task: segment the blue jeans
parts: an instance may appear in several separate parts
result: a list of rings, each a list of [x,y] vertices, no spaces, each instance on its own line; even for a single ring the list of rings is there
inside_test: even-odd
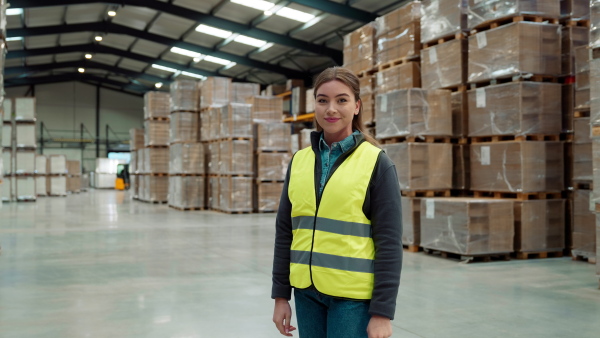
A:
[[[300,338],[367,338],[367,334],[366,330],[371,317],[368,312],[369,306],[369,301],[353,301],[340,299],[324,295],[311,288],[312,289],[294,289],[295,303],[299,334]]]

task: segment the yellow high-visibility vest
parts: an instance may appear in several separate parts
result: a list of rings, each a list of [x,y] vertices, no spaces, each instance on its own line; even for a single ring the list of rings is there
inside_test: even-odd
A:
[[[292,207],[293,240],[291,247],[290,282],[293,287],[303,289],[314,285],[319,292],[336,297],[364,300],[371,299],[374,282],[374,265],[375,251],[370,220],[365,216],[362,209],[371,177],[381,150],[367,142],[363,142],[337,169],[330,177],[324,188],[319,205],[317,205],[317,195],[315,181],[315,154],[310,147],[299,151],[295,154],[292,164],[288,192]]]

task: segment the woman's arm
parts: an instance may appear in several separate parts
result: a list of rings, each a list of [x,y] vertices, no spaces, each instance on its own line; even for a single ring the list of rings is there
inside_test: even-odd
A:
[[[271,298],[280,298],[291,299],[291,292],[292,290],[289,279],[290,269],[290,250],[293,238],[292,233],[292,223],[291,212],[292,206],[288,194],[288,188],[289,184],[291,163],[288,167],[276,220],[276,229],[272,278],[272,291]]]

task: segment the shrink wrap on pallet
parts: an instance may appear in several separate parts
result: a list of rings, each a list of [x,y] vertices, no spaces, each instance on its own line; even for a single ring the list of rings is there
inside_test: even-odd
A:
[[[169,146],[170,130],[170,124],[169,120],[147,120],[144,122],[145,136],[145,146]]]
[[[181,143],[172,145],[169,150],[170,154],[169,174],[176,174],[201,175],[206,173],[206,166],[205,168],[206,160],[205,145],[201,143]]]
[[[600,126],[600,59],[592,59],[590,63],[590,122],[592,126],[592,132],[591,134],[593,138],[600,137],[600,131],[597,126]]]
[[[2,103],[2,107],[4,112],[2,120],[4,122],[10,122],[12,118],[13,110],[12,111],[13,105],[13,99],[11,98],[5,97],[3,102]]]
[[[467,92],[455,92],[451,94],[452,123],[452,136],[462,138],[467,137],[468,133],[468,96]]]
[[[261,182],[256,186],[257,192],[257,206],[256,208],[258,212],[274,212],[278,211],[279,205],[284,183],[282,182]]]
[[[294,87],[292,90],[291,113],[294,116],[300,115],[306,113],[306,91],[304,87]]]
[[[170,112],[195,112],[199,110],[200,91],[198,81],[192,80],[175,80],[170,85]]]
[[[12,134],[13,128],[11,124],[6,124],[6,123],[2,125],[2,141],[1,146],[7,148],[12,147]]]
[[[36,155],[35,160],[35,173],[39,175],[43,175],[47,173],[48,168],[48,157],[44,155]]]
[[[146,152],[145,148],[143,148],[136,151],[137,168],[137,172],[134,173],[139,174],[144,174],[148,172],[146,168],[146,162],[145,158]]]
[[[487,23],[497,20],[516,16],[527,15],[539,16],[545,19],[550,18],[559,18],[561,14],[560,4],[558,0],[469,0],[468,9],[468,28],[472,29]]]
[[[587,27],[571,26],[573,27],[562,27],[562,75],[567,76],[576,74],[576,48],[583,46],[587,46],[589,43],[589,28]]]
[[[475,89],[468,92],[469,108],[469,136],[514,135],[530,135],[534,134],[549,135],[559,135],[562,128],[562,107],[561,103],[562,85],[553,83],[515,82]]]
[[[575,69],[576,73],[575,90],[575,108],[583,109],[590,107],[591,93],[591,71],[590,52],[587,46],[575,47]]]
[[[67,174],[71,176],[80,176],[81,174],[81,165],[80,161],[74,160],[67,160]]]
[[[538,200],[516,201],[514,210],[515,218],[515,232],[514,249],[518,252],[550,252],[563,251],[565,244],[565,213],[566,201],[562,199],[554,200]]]
[[[375,107],[374,86],[376,79],[374,75],[370,76],[365,76],[359,79],[361,93],[360,94],[362,106],[362,119],[364,124],[373,124],[375,120],[375,113],[374,115]]]
[[[273,122],[281,122],[283,115],[283,98],[274,96],[254,96],[247,99],[246,103],[251,104],[252,106],[252,120],[254,123]]]
[[[376,25],[373,21],[344,36],[343,55],[343,67],[348,69],[357,74],[371,70],[374,66],[375,40]]]
[[[310,88],[312,89],[307,89],[306,92],[305,97],[306,95],[306,100],[305,111],[308,113],[313,113],[315,110],[315,102],[314,89]]]
[[[244,103],[234,103],[224,106],[220,110],[220,125],[219,129],[220,131],[219,138],[252,138],[253,136],[251,113],[252,113],[252,105]]]
[[[67,176],[47,176],[47,183],[48,195],[53,196],[65,196],[67,191]],[[98,182],[96,188],[106,188],[106,185],[98,185]],[[112,183],[112,187],[114,187],[114,177]]]
[[[421,88],[421,74],[418,62],[408,62],[403,64],[383,70],[375,75],[376,81],[375,87],[377,92],[382,94],[396,90],[404,89],[417,88]]]
[[[220,209],[219,204],[220,192],[219,185],[220,181],[220,177],[216,176],[209,176],[208,180],[207,199],[208,197],[207,206],[209,209],[218,210]]]
[[[133,173],[130,177],[130,187],[131,197],[134,199],[139,199],[139,179],[140,175],[134,174]]]
[[[168,202],[170,206],[182,209],[186,209],[205,208],[205,186],[206,177],[202,176],[169,176],[169,187]]]
[[[47,196],[47,190],[48,192],[47,185],[47,176],[43,175],[45,176],[35,176],[36,194],[38,196]]]
[[[209,77],[200,83],[201,88],[201,93],[200,106],[203,108],[209,107],[213,105],[226,105],[230,103],[232,99],[232,79],[224,77]]]
[[[401,190],[441,190],[452,189],[453,153],[453,146],[449,143],[420,143],[404,142],[406,143],[388,144],[384,145],[383,147],[387,154],[394,163],[397,169],[400,186]]]
[[[208,143],[207,148],[207,153],[206,157],[208,162],[207,165],[207,169],[209,174],[220,174],[220,142],[211,142],[213,143]]]
[[[36,126],[33,124],[16,124],[15,132],[16,134],[16,147],[21,148],[37,148],[36,137]]]
[[[421,50],[421,76],[422,88],[427,89],[453,88],[466,83],[467,77],[467,52],[468,44],[466,39],[450,41]]]
[[[285,180],[287,169],[291,159],[291,153],[257,153],[257,170],[256,175],[258,180],[281,181]]]
[[[129,168],[129,172],[132,174],[136,174],[139,172],[138,157],[138,151],[131,151],[130,154]]]
[[[170,159],[169,148],[145,148],[144,152],[145,169],[148,173],[155,174],[165,174],[169,173],[169,161]]]
[[[134,128],[130,129],[130,151],[133,151],[144,148],[144,130],[142,129],[141,129]]]
[[[528,76],[527,74],[557,76],[561,74],[561,25],[529,22],[517,22],[475,34],[469,37],[468,82],[484,82],[493,79],[513,76],[517,75]]]
[[[301,130],[299,139],[300,143],[300,149],[303,149],[311,146],[311,133],[317,130],[313,129],[310,129],[306,128]]]
[[[36,121],[36,98],[32,97],[20,97],[14,99],[14,105],[15,121]]]
[[[16,197],[18,201],[34,201],[37,199],[35,183],[35,178],[32,176],[17,176],[13,178],[16,180]]]
[[[8,202],[13,200],[14,196],[14,184],[15,177],[7,176],[6,175],[3,179],[3,183],[0,184],[0,196],[2,201],[4,202]]]
[[[560,0],[561,18],[568,18],[573,20],[588,19],[590,18],[590,0]]]
[[[0,172],[0,175],[10,176],[13,172],[13,164],[12,151],[9,149],[4,148],[6,149],[2,149],[2,163],[3,165],[2,172]]]
[[[563,143],[558,141],[511,141],[509,142],[487,143],[476,143],[471,145],[471,190],[478,191],[523,193],[534,192],[561,192],[564,188],[564,158]]]
[[[402,245],[409,245],[420,246],[420,234],[421,230],[420,221],[421,198],[409,197],[401,196],[402,220]]]
[[[168,202],[169,184],[169,176],[157,176],[145,175],[144,177],[146,181],[147,197],[148,197],[147,201],[152,202]]]
[[[254,175],[253,158],[253,140],[224,140],[219,142],[220,148],[220,155],[219,159],[220,165],[219,173],[229,175]]]
[[[220,192],[219,197],[219,209],[226,212],[252,212],[253,208],[252,198],[253,196],[253,178],[249,177],[235,177],[227,176],[225,177],[220,177],[219,184],[219,188]]]
[[[168,118],[170,111],[170,96],[168,93],[155,91],[150,91],[152,92],[147,92],[144,96],[144,119],[161,118]]]
[[[35,151],[17,150],[15,158],[16,159],[15,172],[18,175],[27,174],[31,175],[35,173],[36,155]]]
[[[246,100],[250,97],[260,95],[260,84],[254,83],[248,83],[232,82],[232,96],[231,103],[246,103]]]
[[[199,139],[201,142],[205,142],[210,140],[210,108],[209,110],[205,110],[200,113],[199,116],[199,122],[200,126],[199,135]]]
[[[425,248],[463,255],[481,255],[507,253],[513,252],[514,228],[514,213],[513,201],[507,200],[499,200],[464,198],[441,198],[437,199],[423,198],[421,202],[421,246]]]
[[[470,177],[471,173],[470,162],[470,144],[453,144],[453,189],[460,190],[470,190]]]
[[[48,160],[47,165],[48,163],[47,172],[49,174],[66,174],[67,172],[66,155],[48,155]],[[104,162],[101,160],[109,160],[107,159],[97,159],[96,162],[97,172],[104,172],[102,171],[98,171],[98,168],[101,167]],[[116,165],[115,163],[114,173],[116,173]],[[113,171],[109,171],[109,173],[113,173]]]
[[[171,144],[183,142],[196,142],[200,139],[198,138],[199,126],[199,114],[196,112],[177,112],[171,114],[170,119],[170,129],[169,133],[170,137],[170,142]]]
[[[291,128],[288,123],[278,122],[273,123],[259,123],[254,125],[256,142],[256,151],[290,151],[291,133]]]
[[[590,47],[600,47],[600,0],[591,0],[590,3]]]
[[[377,95],[376,100],[376,111],[377,121],[376,128],[377,138],[381,139],[385,138],[401,136],[426,136],[430,135],[439,136],[452,136],[452,113],[451,92],[448,90],[436,90],[428,91],[418,88],[409,89],[394,91],[384,94]]]
[[[434,41],[440,38],[451,36],[466,31],[467,27],[468,0],[422,0],[422,6],[421,29],[421,42],[424,43]]]
[[[572,254],[578,256],[592,258],[596,257],[596,217],[593,212],[590,211],[590,200],[593,196],[591,191],[587,190],[574,190],[573,211],[573,243]]]
[[[376,44],[375,65],[383,65],[391,61],[409,57],[418,56],[421,45],[420,31],[421,29],[420,21],[421,15],[421,2],[413,1],[383,16],[377,18],[375,22],[376,26]]]
[[[572,156],[573,166],[572,170],[573,180],[578,180],[593,181],[593,162],[592,141],[590,137],[590,127],[589,118],[578,118],[574,120],[574,138],[572,148],[573,153]]]

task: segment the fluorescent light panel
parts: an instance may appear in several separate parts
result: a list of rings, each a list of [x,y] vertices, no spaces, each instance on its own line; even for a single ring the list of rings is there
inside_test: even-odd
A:
[[[256,47],[260,47],[264,46],[267,42],[266,41],[257,39],[242,35],[240,35],[234,39],[234,41]]]
[[[178,70],[171,68],[155,64],[152,64],[152,68],[154,68],[166,71],[172,72],[174,73],[178,71]]]
[[[288,18],[294,20],[306,23],[307,22],[315,18],[315,16],[307,13],[286,7],[282,7],[278,12],[277,10],[276,15]]]
[[[224,65],[228,65],[233,62],[220,58],[215,57],[211,56],[207,56],[204,58],[204,62],[205,61],[211,62]]]
[[[206,77],[201,75],[189,72],[184,71],[180,74],[185,75],[191,77],[202,79],[206,79]]]
[[[258,10],[265,11],[266,11],[270,9],[275,5],[273,3],[261,0],[231,0],[231,2],[253,8]]]
[[[19,15],[23,14],[23,9],[21,8],[9,8],[7,9],[6,10],[6,15],[9,16],[15,15]]]
[[[10,37],[5,39],[7,40],[5,41],[14,41],[23,40],[23,37]]]
[[[207,34],[215,36],[222,38],[227,38],[233,34],[232,32],[224,30],[202,24],[196,28],[196,31]]]
[[[176,47],[172,47],[170,50],[171,52],[187,56],[194,58],[198,58],[202,56],[202,54],[188,50]]]

